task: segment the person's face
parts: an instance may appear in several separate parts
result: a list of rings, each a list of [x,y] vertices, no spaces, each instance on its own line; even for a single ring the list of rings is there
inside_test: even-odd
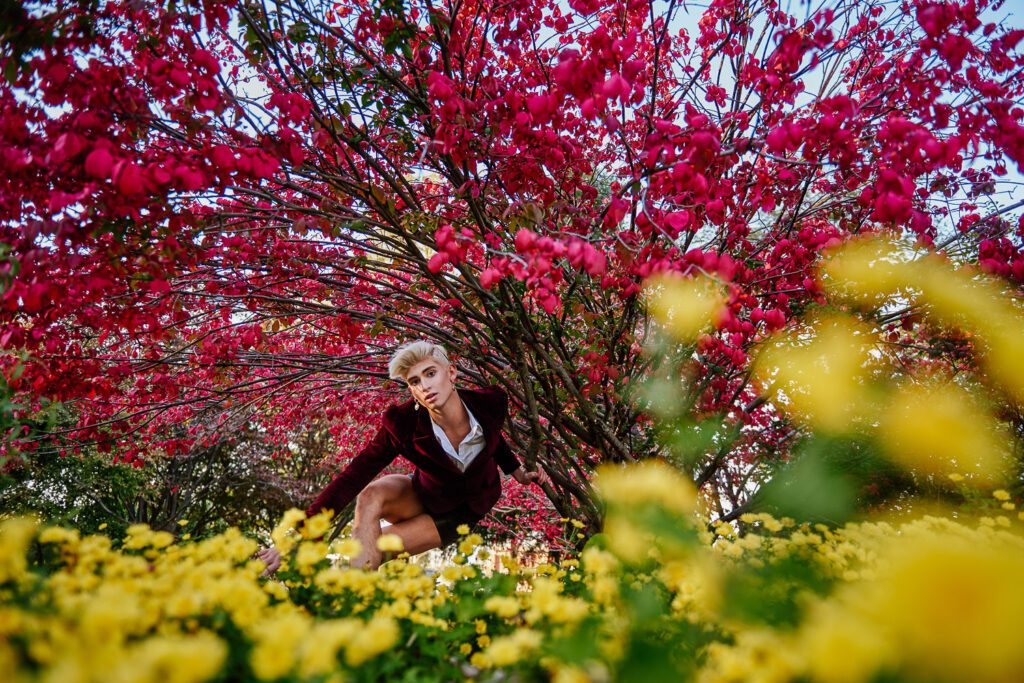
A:
[[[412,366],[404,377],[413,397],[419,404],[432,411],[439,411],[454,393],[454,382],[456,371],[453,365],[444,366],[441,361],[433,358],[428,358]]]

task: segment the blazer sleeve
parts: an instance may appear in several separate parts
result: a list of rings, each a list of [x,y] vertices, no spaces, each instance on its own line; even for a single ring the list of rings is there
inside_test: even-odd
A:
[[[497,446],[494,455],[496,461],[505,474],[510,475],[520,467],[520,463],[512,451],[503,434],[499,432],[499,437]],[[499,430],[503,428],[508,415],[508,396],[501,388],[495,387],[498,397],[498,408],[500,417]]]
[[[389,425],[394,421],[391,416],[392,408],[385,412],[384,421],[374,437],[329,484],[306,510],[307,516],[312,516],[326,509],[339,513],[386,467],[400,454],[398,442]]]
[[[495,452],[494,457],[500,467],[505,474],[510,475],[521,466],[502,433],[499,438],[498,444]]]

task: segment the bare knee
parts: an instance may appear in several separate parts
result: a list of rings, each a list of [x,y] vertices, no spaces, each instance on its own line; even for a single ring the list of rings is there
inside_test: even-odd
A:
[[[356,514],[360,516],[375,515],[379,519],[384,505],[387,498],[387,493],[381,487],[374,484],[370,484],[361,491],[356,497]]]

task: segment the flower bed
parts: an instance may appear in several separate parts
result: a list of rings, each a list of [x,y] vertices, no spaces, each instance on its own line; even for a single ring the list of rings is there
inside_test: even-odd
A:
[[[356,549],[350,539],[329,545],[284,532],[301,517],[291,514],[275,535],[289,550],[287,566],[272,579],[260,578],[263,564],[251,558],[258,544],[234,531],[196,542],[176,542],[172,535],[135,526],[119,548],[106,538],[11,518],[0,526],[0,670],[14,673],[14,681],[159,681],[165,683],[212,681],[684,680],[719,681],[1020,680],[1024,673],[1024,647],[1017,624],[1024,611],[1024,548],[1019,521],[1002,491],[992,503],[994,514],[970,522],[935,516],[853,524],[837,529],[752,514],[709,531],[700,525],[691,486],[666,465],[652,464],[601,472],[597,480],[608,504],[607,533],[595,538],[578,558],[530,569],[502,557],[503,572],[486,572],[472,564],[480,538],[466,534],[454,561],[434,575],[399,556],[376,573],[351,569],[327,555],[351,556]],[[304,526],[312,536],[325,519]]]

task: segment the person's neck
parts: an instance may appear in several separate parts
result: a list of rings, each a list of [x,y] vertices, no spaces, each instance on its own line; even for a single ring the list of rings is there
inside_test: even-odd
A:
[[[453,390],[452,395],[438,411],[430,410],[429,414],[432,420],[443,429],[451,428],[455,428],[468,422],[468,412],[459,395],[457,390]]]

